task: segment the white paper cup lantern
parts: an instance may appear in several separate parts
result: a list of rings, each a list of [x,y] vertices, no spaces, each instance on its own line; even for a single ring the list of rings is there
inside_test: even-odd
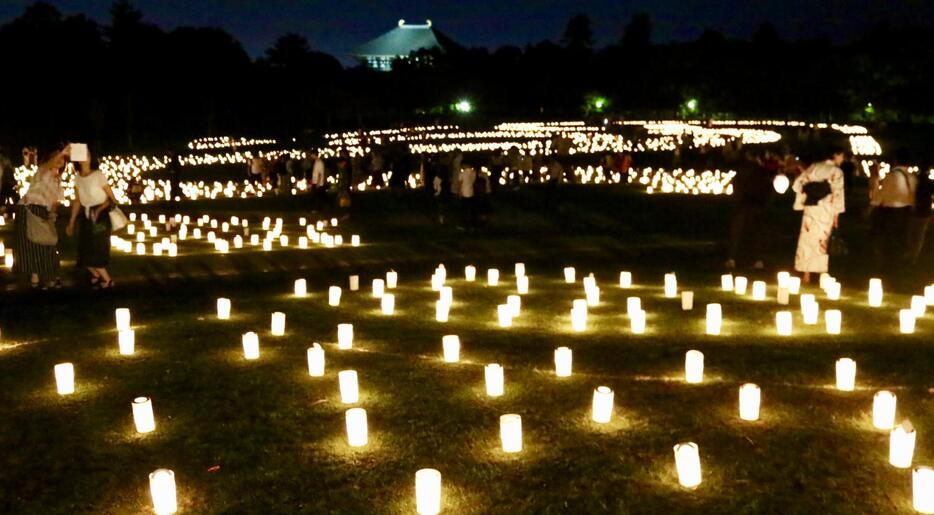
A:
[[[682,291],[681,296],[681,303],[683,311],[691,311],[693,308],[694,299],[694,295],[693,291]]]
[[[572,350],[567,347],[558,347],[555,351],[555,366],[556,376],[561,377],[570,377],[572,373]]]
[[[484,371],[486,391],[488,396],[495,397],[502,396],[504,391],[504,372],[502,366],[495,363],[485,365]]]
[[[631,272],[627,271],[621,271],[619,278],[619,284],[621,288],[628,289],[632,287],[632,276]]]
[[[929,285],[924,288],[924,294],[927,307],[928,306],[934,306],[934,285]]]
[[[766,300],[766,283],[763,281],[754,281],[752,287],[752,297],[754,301],[762,301]]]
[[[871,307],[880,307],[883,302],[883,288],[881,279],[877,278],[870,279],[868,294],[868,302]]]
[[[572,330],[576,332],[584,332],[587,328],[587,310],[583,308],[577,307],[571,308],[571,314]]]
[[[564,277],[565,283],[574,283],[576,280],[576,271],[574,267],[565,267],[563,273],[564,271]]]
[[[734,287],[734,282],[732,274],[722,274],[721,277],[721,291],[733,291]]]
[[[665,297],[669,298],[673,298],[677,296],[677,281],[675,273],[667,273],[664,277],[664,293]]]
[[[118,336],[119,353],[122,355],[130,355],[134,354],[135,348],[135,331],[131,329],[119,331]]]
[[[498,321],[500,327],[507,328],[512,326],[512,311],[511,307],[507,304],[502,304],[497,306]]]
[[[641,303],[641,299],[638,297],[627,297],[627,316],[632,317],[634,313],[642,310]]]
[[[516,278],[517,288],[517,292],[521,295],[528,294],[529,288],[529,277],[524,275]]]
[[[802,316],[804,324],[809,325],[817,325],[819,318],[819,304],[811,297],[810,301],[802,303]]]
[[[699,451],[698,445],[692,442],[678,444],[674,446],[674,450],[676,467],[680,485],[686,488],[696,488],[702,481]]]
[[[913,295],[911,298],[911,310],[915,317],[919,318],[923,317],[926,313],[926,307],[927,305],[925,296],[920,295]]]
[[[383,315],[393,315],[394,311],[395,303],[395,299],[393,294],[387,294],[384,294],[381,300],[381,311]]]
[[[609,423],[612,417],[614,401],[614,394],[613,390],[605,386],[599,386],[594,390],[592,404],[592,420],[597,423]]]
[[[487,286],[497,286],[499,281],[499,270],[494,268],[490,268],[487,272]]]
[[[776,313],[776,329],[779,336],[791,336],[793,328],[792,323],[792,313],[789,311],[780,311]]]
[[[597,286],[596,283],[596,279],[592,273],[583,278],[583,285],[585,292],[586,292],[593,288]]]
[[[367,416],[366,411],[362,408],[352,408],[345,411],[345,419],[348,444],[352,447],[362,447],[368,444],[368,433]]]
[[[522,427],[521,416],[517,414],[508,414],[500,416],[500,433],[502,450],[507,453],[517,453],[522,451]]]
[[[722,312],[721,305],[716,303],[706,305],[706,334],[711,335],[718,335],[721,333],[722,317]]]
[[[841,284],[835,280],[831,280],[827,286],[826,293],[828,300],[839,300],[841,293]]]
[[[797,276],[791,276],[788,281],[788,289],[791,295],[798,295],[800,292],[801,278]]]
[[[340,388],[341,402],[345,404],[353,404],[359,402],[359,395],[358,376],[356,370],[343,370],[338,373],[339,384]]]
[[[116,325],[116,329],[119,331],[126,330],[130,329],[130,310],[127,308],[119,308],[115,310]]]
[[[307,358],[309,375],[313,377],[323,377],[325,370],[325,354],[323,348],[317,343],[313,343],[313,346],[307,349]]]
[[[339,306],[341,298],[342,291],[339,286],[330,286],[328,292],[328,305],[334,307]]]
[[[841,334],[842,318],[842,314],[840,310],[828,310],[824,312],[825,322],[825,327],[827,334],[836,335]]]
[[[426,469],[417,470],[415,477],[416,481],[416,512],[420,515],[435,515],[441,512],[441,474],[437,469]]]
[[[630,329],[633,334],[644,334],[646,327],[646,312],[640,309],[639,311],[634,312],[630,319]]]
[[[776,299],[779,305],[788,305],[790,300],[790,293],[787,286],[779,286],[777,290]]]
[[[914,312],[910,309],[901,309],[899,312],[900,329],[900,333],[905,334],[910,334],[914,333],[915,329],[915,317]]]
[[[897,398],[895,394],[885,390],[877,392],[874,396],[873,403],[872,418],[874,427],[878,429],[891,430],[895,423]]]
[[[853,391],[855,388],[856,366],[856,362],[849,358],[842,358],[837,360],[836,365],[836,385],[838,390],[845,391]]]
[[[74,368],[72,363],[61,363],[54,366],[54,372],[56,383],[57,392],[61,395],[66,395],[73,394],[75,390],[75,377]]]
[[[258,359],[260,357],[258,335],[254,332],[248,332],[242,335],[242,345],[245,359],[250,360]]]
[[[790,276],[789,272],[785,271],[779,271],[776,276],[776,282],[778,287],[780,288],[784,287],[787,288],[789,283]]]
[[[150,397],[136,397],[132,403],[132,410],[135,428],[138,433],[148,433],[155,430],[154,414]]]
[[[465,276],[465,280],[468,282],[474,282],[476,279],[476,267],[471,265],[467,265],[469,266],[465,266],[464,272]]]
[[[274,336],[282,336],[285,334],[286,316],[283,312],[274,312],[271,316],[271,334]]]
[[[912,477],[913,479],[913,507],[915,511],[925,514],[934,514],[934,469],[927,467],[916,467],[913,471]]]
[[[338,325],[338,349],[343,350],[347,350],[352,348],[354,339],[354,332],[353,325],[348,323],[343,323]]]
[[[453,303],[453,288],[450,286],[442,286],[439,292],[439,299],[449,305]]]
[[[153,508],[156,515],[170,515],[177,512],[177,505],[175,475],[173,471],[168,469],[158,469],[149,474],[150,491],[153,504]]]
[[[703,382],[704,364],[704,356],[702,352],[695,350],[691,350],[686,353],[685,360],[685,378],[686,382],[694,384]]]
[[[307,283],[306,279],[297,279],[294,283],[294,295],[297,297],[305,297],[307,294]]]
[[[741,386],[739,390],[739,412],[741,420],[751,421],[755,421],[759,419],[759,415],[761,400],[761,394],[760,389],[756,384],[748,383]]]
[[[436,321],[444,323],[448,322],[449,316],[450,304],[443,300],[439,300],[435,302],[436,317]]]
[[[737,276],[734,280],[734,293],[738,295],[745,295],[747,290],[748,282],[748,278],[741,276]]]
[[[515,277],[520,277],[525,276],[526,272],[525,264],[520,262],[516,262],[514,266],[514,273]]]
[[[521,297],[518,295],[509,295],[507,298],[507,304],[510,308],[512,317],[515,318],[519,316],[521,311]]]
[[[351,246],[354,247],[359,247],[361,243],[361,239],[359,235],[355,234],[351,236]]]
[[[907,468],[911,467],[916,438],[916,432],[910,421],[906,420],[891,430],[890,437],[889,463],[896,468]]]
[[[596,286],[592,286],[585,291],[586,302],[588,306],[593,307],[598,306],[600,302],[600,289]]]
[[[231,310],[231,303],[230,299],[226,298],[218,298],[216,303],[217,305],[217,318],[220,320],[227,320],[230,318]]]
[[[395,289],[398,284],[398,273],[395,271],[390,271],[386,273],[386,278],[385,282],[386,288],[391,289]]]
[[[450,363],[455,363],[459,361],[460,349],[460,341],[458,335],[446,335],[442,337],[443,357],[445,362]]]
[[[378,279],[372,280],[372,296],[375,298],[382,298],[385,292],[385,284],[383,279]]]

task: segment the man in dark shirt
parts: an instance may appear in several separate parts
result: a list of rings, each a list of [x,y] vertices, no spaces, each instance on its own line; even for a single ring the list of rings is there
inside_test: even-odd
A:
[[[768,167],[767,156],[750,151],[739,165],[736,177],[732,180],[734,207],[730,230],[730,237],[726,267],[731,269],[736,267],[736,260],[742,252],[754,261],[754,269],[764,269],[762,241],[764,215],[771,197],[773,189],[772,183],[773,175]]]

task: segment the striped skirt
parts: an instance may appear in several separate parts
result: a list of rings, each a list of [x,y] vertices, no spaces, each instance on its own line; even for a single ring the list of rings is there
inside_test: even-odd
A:
[[[25,209],[29,209],[32,213],[47,220],[49,213],[47,207],[36,205],[20,205],[15,206],[15,232],[14,263],[13,272],[27,275],[38,274],[41,280],[51,281],[59,276],[59,258],[56,246],[49,246],[39,245],[29,240],[27,236]]]

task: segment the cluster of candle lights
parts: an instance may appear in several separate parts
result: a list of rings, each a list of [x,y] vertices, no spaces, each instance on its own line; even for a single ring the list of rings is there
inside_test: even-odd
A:
[[[917,431],[908,420],[896,424],[896,395],[883,389],[874,395],[871,413],[872,423],[876,429],[890,431],[889,463],[896,468],[911,468]],[[361,448],[368,446],[367,410],[356,406],[361,398],[360,379],[357,370],[342,370],[337,373],[341,403],[349,406],[345,413],[345,428],[348,447]],[[572,311],[572,331],[586,331],[587,308],[600,305],[600,288],[593,273],[579,278],[575,267],[564,267],[563,278],[567,284],[583,286],[583,298],[574,300]],[[695,442],[683,442],[674,446],[675,469],[680,483],[684,488],[697,488],[702,482],[700,448]],[[441,475],[436,469],[421,469],[416,474],[416,504],[418,513],[439,513],[441,504]],[[171,514],[177,510],[174,472],[160,468],[149,476],[155,513]],[[521,296],[529,293],[529,280],[524,263],[515,263],[513,275],[517,295],[511,295],[497,309],[498,325],[507,331],[521,311]],[[775,303],[789,305],[791,295],[799,295],[805,324],[815,324],[814,317],[804,314],[805,310],[818,309],[815,295],[801,292],[801,282],[783,271],[776,276]],[[753,281],[750,289],[747,277],[726,274],[720,277],[720,291],[759,302],[767,301],[768,285],[763,281]],[[934,473],[928,467],[916,467],[913,473],[915,509],[924,513],[934,512]],[[500,446],[504,453],[521,453],[523,449],[522,415],[507,412],[500,417]],[[743,421],[754,422],[760,419],[761,391],[758,385],[747,383],[738,388],[738,416]],[[596,424],[609,424],[614,418],[614,390],[602,384],[593,389],[591,419]],[[119,352],[123,356],[133,356],[135,337],[129,308],[118,308],[115,313]],[[141,435],[157,430],[151,397],[141,396],[131,401],[134,426]],[[385,301],[399,285],[399,274],[391,269],[385,276],[373,279],[370,297],[380,300],[380,313],[392,314]],[[694,291],[679,290],[677,275],[673,272],[664,275],[663,298],[679,299],[682,311],[689,312],[694,309]],[[705,355],[699,350],[688,350],[684,360],[684,383],[699,384],[704,382]],[[843,392],[855,391],[857,363],[850,358],[844,357],[836,361],[836,389]],[[505,393],[504,368],[499,362],[484,365],[485,390],[489,397],[499,397]],[[924,295],[913,295],[910,308],[899,312],[901,317],[907,311],[913,315],[911,332],[900,319],[900,333],[914,332],[913,319],[924,316],[927,306],[934,305],[934,284],[925,288]],[[440,264],[431,275],[430,287],[439,294],[438,302],[451,307],[454,297],[446,268]],[[69,396],[75,393],[75,370],[72,363],[58,363],[54,368],[57,393]],[[461,361],[462,343],[459,335],[449,334],[441,337],[441,360],[452,365]],[[644,333],[646,314],[639,297],[629,296],[626,303],[632,334]],[[563,345],[554,350],[554,374],[558,379],[572,376],[573,351]],[[315,342],[307,351],[308,375],[319,378],[325,376],[325,348]],[[706,304],[706,333],[713,336],[720,335],[723,317],[720,303]],[[249,361],[261,359],[259,334],[251,331],[242,335],[243,358]],[[353,324],[339,324],[336,333],[338,351],[353,350]],[[875,308],[885,305],[881,280],[872,279],[867,290],[866,305]],[[277,311],[271,314],[269,333],[274,337],[286,336],[286,314]],[[840,297],[840,284],[831,276],[825,275],[820,278],[820,287],[827,299]],[[790,336],[792,312],[779,310],[776,315],[777,335]],[[227,298],[217,298],[217,320],[231,320],[233,303]],[[620,271],[617,288],[628,290],[635,288],[632,271]],[[502,276],[497,268],[486,270],[486,287],[500,288]],[[294,298],[310,297],[307,279],[297,279],[293,286]],[[331,285],[328,289],[328,306],[340,307],[340,287]],[[467,266],[464,270],[464,283],[477,283],[477,267]],[[349,276],[349,290],[359,291],[359,276]],[[840,334],[838,317],[836,328],[831,334]],[[436,312],[438,322],[447,322],[440,316]]]

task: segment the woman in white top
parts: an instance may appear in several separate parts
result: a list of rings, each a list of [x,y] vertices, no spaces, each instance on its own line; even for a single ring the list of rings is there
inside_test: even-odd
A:
[[[40,244],[31,240],[27,229],[28,219],[37,217],[49,222],[54,226],[57,206],[63,199],[63,192],[60,177],[69,153],[67,147],[52,154],[47,160],[38,166],[35,174],[31,177],[28,190],[16,208],[16,242],[14,258],[14,272],[29,275],[31,287],[36,288],[40,286],[40,279],[44,279],[48,284],[61,285],[58,280],[59,264],[56,244]]]
[[[72,205],[71,218],[66,231],[69,236],[73,235],[77,224],[78,231],[77,266],[88,270],[92,287],[104,289],[112,287],[113,281],[107,270],[109,264],[111,227],[109,212],[117,203],[108,181],[100,170],[92,170],[90,160],[78,163],[75,185],[76,202]]]
[[[802,223],[795,258],[795,270],[803,273],[802,282],[809,282],[811,274],[828,272],[829,266],[828,246],[832,230],[837,227],[839,214],[845,210],[843,173],[839,166],[845,157],[843,151],[833,151],[831,158],[814,164],[802,173],[794,182],[792,188],[796,195],[794,209],[803,211]],[[816,198],[808,198],[807,190],[813,191],[812,196],[824,195]],[[810,183],[814,188],[807,187]]]

